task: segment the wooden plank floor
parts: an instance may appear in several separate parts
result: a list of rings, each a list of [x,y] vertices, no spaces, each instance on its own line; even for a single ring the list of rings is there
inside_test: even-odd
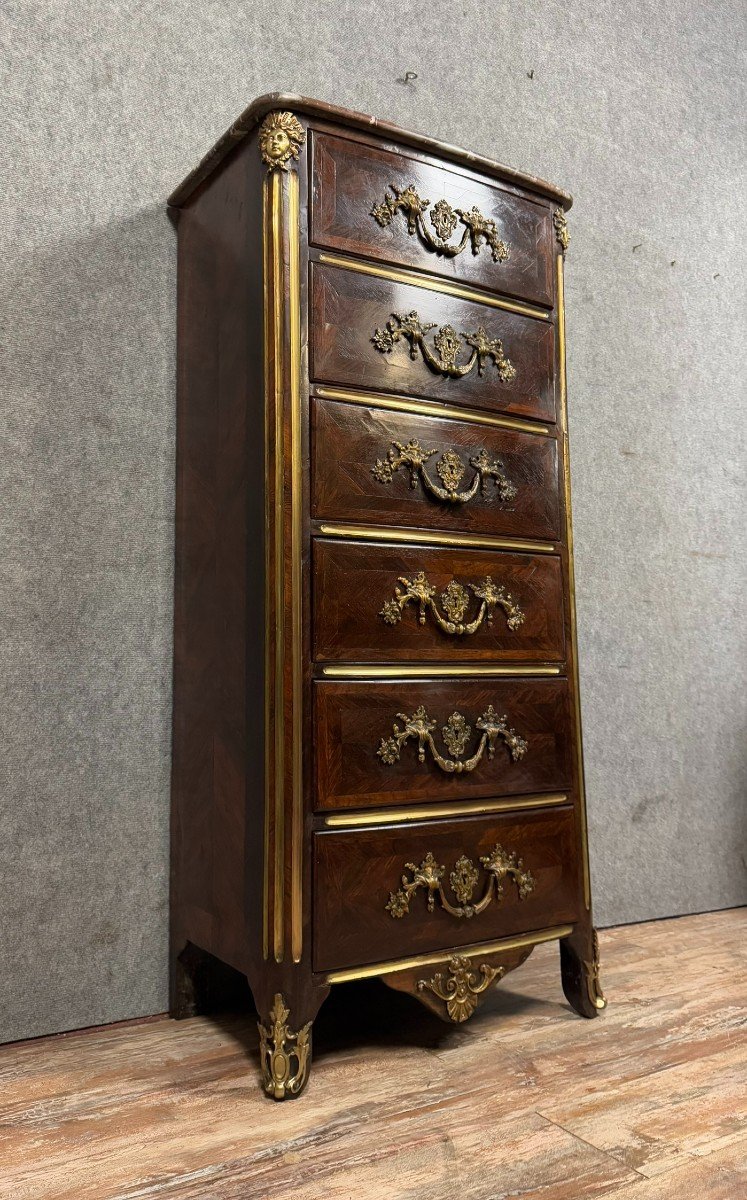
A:
[[[560,990],[556,945],[538,948],[525,966],[505,980],[471,1021],[460,1027],[445,1026],[414,1001],[372,982],[335,988],[315,1025],[315,1063],[304,1097],[280,1104],[264,1098],[257,1088],[256,1031],[252,1018],[201,1018],[179,1023],[165,1019],[0,1047],[0,1196],[13,1200],[269,1200],[293,1196],[294,1200],[584,1200],[597,1196],[625,1200],[736,1200],[747,1195],[746,909],[602,931],[603,984],[611,1005],[599,1019],[587,1022],[570,1012]]]

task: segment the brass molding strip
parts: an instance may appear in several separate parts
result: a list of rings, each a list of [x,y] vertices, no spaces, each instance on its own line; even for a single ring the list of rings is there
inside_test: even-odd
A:
[[[414,270],[402,271],[373,263],[322,251],[319,255],[319,262],[368,275],[449,295],[495,308],[506,310],[548,322],[551,322],[551,313],[536,307],[504,300],[479,290],[422,274]]]
[[[263,956],[266,961],[269,956],[270,933],[269,902],[271,865],[270,860],[270,823],[272,811],[271,765],[273,741],[270,717],[271,705],[271,692],[270,681],[273,669],[271,644],[266,632],[264,648],[264,727],[265,779],[263,845]],[[269,177],[263,180],[262,200],[263,208],[263,293],[264,383],[266,400],[270,398],[270,352],[272,341],[270,330],[270,284],[271,268],[270,241],[271,231],[270,220]],[[264,404],[265,492],[265,613],[272,612],[273,583],[270,571],[271,541],[270,536],[270,437],[269,402]]]
[[[562,669],[560,665],[544,664],[538,665],[445,666],[441,665],[427,666],[404,663],[397,666],[388,665],[384,666],[364,664],[340,665],[327,665],[322,667],[322,675],[327,678],[360,679],[393,678],[403,679],[414,678],[487,677],[552,677],[561,675]]]
[[[540,423],[532,423],[513,418],[489,415],[472,410],[446,405],[441,405],[373,392],[359,393],[340,389],[317,386],[314,394],[321,398],[344,401],[366,407],[374,406],[404,413],[457,420],[471,424],[479,424],[542,436],[553,436],[553,429]]]
[[[391,960],[346,970],[326,972],[326,982],[330,984],[347,982],[360,979],[375,977],[400,971],[445,962],[456,952],[453,948],[447,951],[396,960]],[[502,952],[559,939],[571,935],[574,925],[562,925],[511,938],[506,938],[490,943],[478,943],[458,948],[458,953],[464,957],[476,953],[484,955]]]
[[[266,599],[274,604],[274,655],[266,645],[265,748],[272,746],[273,778],[267,781],[265,799],[265,856],[263,890],[263,950],[266,958],[269,953],[270,929],[269,908],[270,876],[272,872],[272,944],[275,961],[282,962],[285,954],[286,728],[284,717],[284,683],[288,640],[292,690],[290,773],[291,874],[290,889],[291,949],[295,962],[302,956],[302,876],[303,872],[302,689],[302,463],[301,440],[299,205],[299,184],[296,172],[272,172],[263,185],[264,240],[265,380],[273,411],[274,476],[272,482],[274,517],[272,528],[273,569]],[[284,440],[285,375],[283,335],[287,316],[289,337],[289,366],[287,383],[290,403],[290,508],[291,592],[289,628],[285,630],[285,538],[286,516],[285,489],[286,451]],[[272,866],[269,834],[270,812],[274,812]],[[284,270],[287,261],[288,307],[284,303]],[[284,184],[287,179],[287,202],[284,213]],[[265,465],[269,484],[269,460]]]
[[[482,548],[535,553],[551,554],[557,552],[557,546],[554,542],[501,539],[468,534],[455,535],[436,533],[424,530],[407,530],[392,528],[357,525],[342,526],[323,523],[319,526],[319,534],[324,536],[362,540],[416,544],[430,544],[464,548]]]
[[[418,808],[399,808],[370,810],[353,814],[335,812],[324,817],[324,825],[331,828],[353,828],[383,824],[397,824],[425,820],[497,813],[505,810],[516,811],[557,806],[571,803],[567,793],[554,794],[504,798],[493,802],[479,801],[455,804],[425,805]]]
[[[292,834],[291,865],[291,951],[294,962],[299,962],[302,956],[303,854],[303,625],[302,592],[303,516],[302,508],[303,484],[301,426],[301,382],[300,378],[301,338],[300,324],[301,314],[299,249],[300,226],[299,183],[297,171],[287,172],[289,249],[288,262],[291,433],[291,604],[292,638],[291,670],[292,676],[292,801],[291,812]]]
[[[268,708],[267,719],[272,721],[274,732],[273,780],[274,788],[274,869],[273,904],[273,948],[275,961],[282,962],[284,954],[284,873],[285,831],[284,788],[284,743],[285,739],[283,694],[284,690],[284,566],[283,561],[284,539],[284,474],[283,419],[284,386],[283,369],[283,333],[284,315],[282,278],[283,250],[282,205],[282,178],[276,171],[269,179],[270,202],[271,278],[272,283],[271,308],[268,315],[273,348],[274,468],[274,608],[275,615],[274,662],[274,703]]]
[[[563,480],[566,520],[566,541],[568,552],[568,584],[570,599],[570,633],[572,645],[575,720],[576,728],[576,751],[578,768],[580,817],[581,824],[584,900],[587,910],[591,908],[591,896],[583,756],[579,683],[574,561],[567,407],[564,288],[564,257],[561,252],[556,258],[557,276],[558,332],[558,343],[560,366],[560,409],[563,444]]]

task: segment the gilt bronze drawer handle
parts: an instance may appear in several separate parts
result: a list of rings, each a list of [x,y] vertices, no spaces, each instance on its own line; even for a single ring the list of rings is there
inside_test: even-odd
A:
[[[453,450],[446,451],[437,462],[435,468],[443,486],[436,483],[429,476],[425,465],[428,459],[438,453],[437,449],[424,449],[416,438],[405,444],[394,440],[385,459],[378,459],[371,471],[378,482],[388,484],[399,469],[404,468],[410,471],[410,486],[415,489],[419,478],[425,490],[436,499],[449,503],[465,503],[472,499],[480,487],[483,497],[487,492],[488,481],[492,479],[502,501],[512,501],[517,493],[517,488],[507,477],[500,459],[490,457],[487,450],[483,448],[469,458],[469,465],[476,471],[467,489],[459,490],[466,468],[459,455]]]
[[[516,369],[504,354],[502,339],[489,337],[484,327],[479,326],[477,331],[469,333],[462,331],[460,336],[451,324],[441,326],[434,338],[435,354],[425,339],[425,335],[438,326],[434,323],[422,323],[418,312],[414,310],[407,314],[392,313],[384,328],[377,328],[371,340],[380,353],[390,353],[394,345],[404,338],[410,343],[410,358],[416,360],[419,348],[425,362],[434,372],[448,377],[459,378],[468,375],[476,364],[478,376],[483,376],[485,359],[492,360],[502,382],[509,382],[516,377]],[[466,363],[456,363],[463,344],[462,337],[473,351]]]
[[[427,890],[427,910],[433,913],[437,895],[442,908],[455,918],[471,918],[483,912],[495,898],[499,904],[503,896],[503,880],[511,878],[518,889],[519,900],[525,900],[534,889],[536,882],[530,871],[524,868],[523,860],[496,843],[489,854],[481,857],[480,861],[488,877],[481,898],[473,904],[472,897],[479,878],[479,868],[465,855],[460,856],[449,876],[450,885],[458,903],[452,904],[445,893],[442,881],[446,870],[445,865],[439,865],[430,850],[419,866],[408,862],[404,867],[411,875],[403,874],[401,878],[402,887],[391,894],[385,908],[393,918],[398,919],[409,913],[410,898],[422,887]]]
[[[485,992],[494,980],[501,980],[507,969],[501,965],[495,968],[486,963],[481,964],[476,971],[468,957],[454,956],[448,962],[448,977],[438,971],[430,980],[420,979],[417,983],[418,991],[429,990],[446,1004],[447,1012],[452,1021],[459,1023],[468,1019],[477,1008],[478,996]]]
[[[452,207],[445,199],[439,200],[433,207],[429,215],[434,232],[426,225],[423,215],[430,206],[430,200],[421,198],[412,183],[401,190],[394,184],[389,184],[393,195],[385,194],[381,204],[373,206],[370,214],[382,228],[389,227],[399,210],[405,215],[409,236],[419,235],[427,247],[443,257],[452,258],[461,253],[470,240],[473,255],[478,255],[484,241],[490,250],[494,262],[502,262],[508,258],[510,252],[508,244],[500,239],[494,220],[486,217],[475,207],[469,210]],[[459,243],[449,242],[460,221],[465,226]]]
[[[482,735],[477,749],[469,759],[463,757],[473,730],[462,714],[455,711],[442,728],[442,735],[452,759],[443,757],[434,742],[432,734],[438,723],[430,718],[421,704],[410,718],[402,713],[397,713],[397,720],[404,722],[403,728],[394,722],[392,736],[381,740],[377,753],[385,765],[392,765],[399,760],[402,746],[411,739],[418,739],[418,761],[424,763],[427,746],[437,764],[446,774],[472,772],[481,760],[486,749],[488,760],[494,757],[496,740],[500,737],[504,740],[513,761],[521,760],[527,752],[529,743],[508,726],[506,716],[498,717],[492,705],[474,722]]]
[[[419,606],[418,620],[421,625],[426,624],[426,612],[430,609],[438,626],[447,634],[468,635],[476,633],[484,621],[492,623],[493,609],[498,604],[506,614],[508,628],[513,631],[524,622],[525,614],[502,585],[496,585],[488,575],[480,584],[469,584],[465,587],[453,578],[440,596],[440,600],[446,616],[440,612],[435,598],[437,589],[427,580],[425,573],[421,571],[411,579],[400,577],[391,600],[386,601],[379,615],[390,625],[395,625],[401,620],[403,611],[411,601]],[[463,622],[470,599],[470,590],[481,603],[477,616],[472,621]]]

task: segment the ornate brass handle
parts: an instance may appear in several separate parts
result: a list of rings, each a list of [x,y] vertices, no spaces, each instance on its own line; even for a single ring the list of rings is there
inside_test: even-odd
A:
[[[506,716],[498,717],[492,705],[474,722],[482,735],[477,749],[469,759],[462,759],[473,730],[461,713],[455,711],[442,728],[442,735],[452,759],[443,757],[434,742],[432,733],[438,723],[430,718],[422,704],[411,717],[399,712],[396,719],[405,723],[403,728],[394,722],[392,736],[381,740],[377,753],[386,765],[392,765],[399,760],[402,746],[411,739],[418,739],[418,761],[424,763],[427,746],[437,764],[446,774],[472,772],[481,760],[486,748],[488,760],[494,757],[496,740],[500,737],[505,743],[514,762],[522,759],[527,751],[529,743],[508,726]]]
[[[501,500],[509,501],[515,498],[518,490],[505,474],[502,461],[496,458],[491,459],[486,449],[482,448],[468,460],[475,473],[470,485],[464,491],[458,491],[466,469],[458,453],[452,450],[446,451],[436,464],[436,471],[444,486],[437,485],[429,476],[425,466],[428,459],[439,452],[435,449],[424,449],[416,438],[405,444],[393,441],[385,459],[378,459],[371,471],[379,483],[389,484],[397,470],[404,467],[410,471],[410,487],[416,488],[419,478],[426,491],[437,499],[449,503],[465,503],[472,499],[480,487],[484,497],[487,488],[488,480],[492,479]]]
[[[530,871],[524,868],[523,860],[497,843],[489,854],[479,859],[488,877],[480,900],[472,904],[472,897],[479,878],[479,870],[471,860],[462,854],[448,877],[458,905],[452,904],[445,893],[442,881],[446,868],[438,864],[430,850],[418,867],[413,863],[405,863],[405,869],[411,875],[403,874],[399,891],[390,893],[389,900],[385,907],[392,917],[398,919],[409,913],[410,898],[421,888],[427,889],[427,911],[434,912],[436,895],[443,909],[452,916],[459,918],[470,918],[483,912],[493,900],[500,902],[503,896],[503,880],[510,877],[517,887],[520,901],[524,899],[534,890],[536,882]]]
[[[429,249],[444,257],[452,258],[463,252],[469,239],[473,255],[478,255],[484,240],[490,251],[494,262],[506,261],[510,254],[509,245],[499,238],[494,220],[486,217],[475,207],[467,211],[453,207],[444,199],[437,201],[429,215],[435,234],[425,224],[423,215],[430,206],[430,200],[421,198],[412,183],[401,190],[394,184],[389,184],[393,195],[385,194],[381,204],[372,206],[371,215],[382,228],[389,227],[398,211],[402,211],[407,221],[408,235],[413,236],[419,235]],[[465,226],[459,243],[451,243],[450,239],[460,221]]]
[[[480,584],[468,584],[466,588],[453,578],[439,598],[446,613],[445,618],[439,610],[435,599],[436,589],[421,570],[411,581],[405,577],[400,577],[394,591],[394,598],[385,602],[380,614],[388,625],[395,625],[401,620],[403,611],[411,601],[419,605],[419,624],[426,624],[426,611],[430,609],[438,626],[447,634],[470,635],[477,632],[484,620],[491,623],[494,606],[499,605],[506,612],[508,629],[514,630],[523,623],[526,616],[502,585],[496,585],[488,575]],[[470,622],[463,621],[470,599],[468,588],[481,602],[477,616]]]
[[[440,327],[434,338],[435,354],[425,339],[425,335],[437,327],[435,323],[423,323],[417,311],[413,310],[408,314],[392,313],[384,328],[377,328],[371,340],[380,353],[390,353],[394,345],[404,338],[410,343],[410,358],[416,360],[419,348],[425,362],[436,374],[457,378],[469,375],[476,363],[478,376],[483,376],[485,359],[491,359],[502,382],[509,382],[516,377],[516,369],[504,354],[502,339],[489,337],[484,327],[479,326],[476,332],[462,332],[460,336],[451,324]],[[457,358],[462,348],[462,337],[473,351],[466,363],[457,363]]]

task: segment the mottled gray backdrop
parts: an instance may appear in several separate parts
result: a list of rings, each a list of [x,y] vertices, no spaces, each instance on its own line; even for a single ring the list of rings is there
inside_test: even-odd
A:
[[[741,3],[520,0],[487,3],[237,0],[5,0],[2,9],[2,397],[1,610],[0,1038],[11,1039],[160,1011],[166,1006],[166,967],[173,482],[175,239],[163,206],[166,195],[253,96],[271,90],[296,91],[375,114],[552,179],[575,194],[567,272],[569,364],[581,659],[592,855],[598,922],[609,925],[745,902],[744,337],[743,89],[740,84]]]

